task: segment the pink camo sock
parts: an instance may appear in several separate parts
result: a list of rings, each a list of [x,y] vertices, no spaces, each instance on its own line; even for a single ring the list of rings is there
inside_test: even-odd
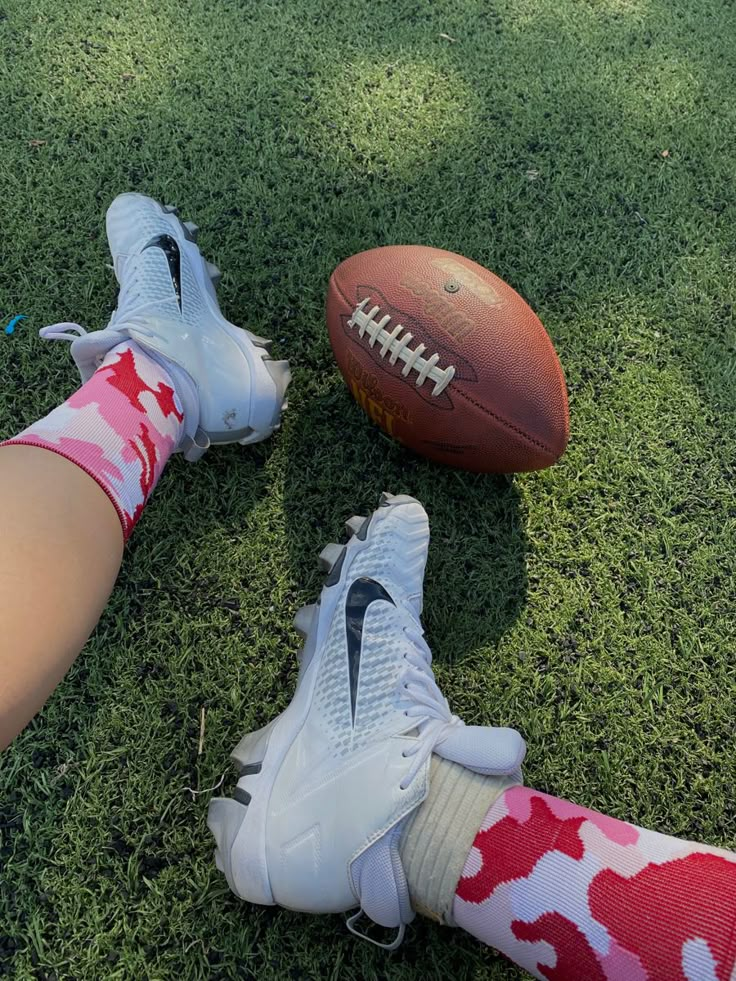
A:
[[[62,405],[15,437],[0,445],[31,445],[51,450],[66,458],[87,472],[107,494],[115,507],[121,522],[125,541],[129,537],[171,454],[179,443],[183,430],[183,410],[169,374],[136,344],[126,342],[110,350],[101,366],[90,379]]]
[[[457,924],[485,943],[496,948],[538,978],[565,981],[732,981],[736,967],[736,854],[645,830],[528,788],[515,787],[504,792],[490,808],[468,855],[452,910]]]

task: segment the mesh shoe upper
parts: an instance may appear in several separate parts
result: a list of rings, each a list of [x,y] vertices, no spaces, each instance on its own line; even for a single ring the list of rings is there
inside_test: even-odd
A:
[[[76,324],[58,324],[41,331],[42,336],[73,341],[71,351],[84,382],[89,378],[110,348],[125,340],[134,340],[169,371],[185,409],[185,433],[180,448],[190,460],[198,459],[211,443],[252,443],[268,437],[278,426],[290,375],[287,362],[273,360],[268,352],[269,342],[231,324],[221,314],[211,276],[220,272],[204,260],[193,240],[193,226],[183,224],[173,212],[141,194],[124,194],[117,197],[108,210],[107,227],[115,273],[121,286],[117,307],[106,330],[88,333]]]

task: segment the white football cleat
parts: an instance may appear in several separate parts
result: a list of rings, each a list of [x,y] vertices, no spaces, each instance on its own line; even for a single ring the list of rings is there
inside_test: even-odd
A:
[[[305,639],[296,693],[287,709],[263,729],[244,735],[232,755],[241,768],[234,799],[212,799],[207,822],[217,841],[216,862],[235,894],[256,904],[276,904],[303,912],[335,913],[359,907],[381,926],[401,928],[391,948],[400,942],[405,925],[414,918],[398,845],[406,820],[427,796],[432,752],[481,773],[519,776],[526,745],[515,729],[469,727],[452,714],[433,677],[430,652],[419,621],[429,540],[428,518],[421,504],[409,496],[382,495],[380,507],[368,518],[351,518],[346,527],[352,536],[346,546],[327,545],[320,559],[330,570],[318,604],[300,609],[295,626]]]
[[[43,329],[40,336],[72,341],[71,351],[85,383],[113,346],[131,339],[170,371],[184,407],[185,433],[179,448],[189,460],[196,460],[213,444],[240,443],[244,445],[268,438],[279,425],[285,392],[291,378],[287,361],[274,361],[269,354],[270,342],[228,322],[220,312],[214,284],[220,279],[219,269],[204,259],[195,243],[198,227],[177,217],[177,210],[138,193],[123,193],[108,208],[106,224],[114,271],[120,286],[117,308],[106,329],[89,333],[75,324],[57,324]]]

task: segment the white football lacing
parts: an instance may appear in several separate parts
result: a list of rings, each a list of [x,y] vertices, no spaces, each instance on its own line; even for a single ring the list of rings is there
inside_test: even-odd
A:
[[[419,388],[428,378],[435,383],[431,395],[436,397],[446,388],[456,373],[455,367],[451,365],[445,368],[438,367],[439,354],[435,353],[428,358],[423,357],[427,345],[420,344],[412,350],[408,347],[413,338],[412,334],[406,330],[403,336],[399,336],[406,329],[399,323],[392,330],[387,329],[391,317],[388,313],[379,320],[374,319],[380,314],[380,307],[376,305],[366,312],[366,307],[371,300],[367,296],[355,309],[348,323],[351,327],[358,326],[360,338],[367,332],[369,336],[369,344],[373,348],[377,342],[381,345],[379,354],[383,358],[390,351],[389,363],[394,366],[399,358],[405,363],[401,373],[405,378],[413,368],[419,373],[415,385]]]

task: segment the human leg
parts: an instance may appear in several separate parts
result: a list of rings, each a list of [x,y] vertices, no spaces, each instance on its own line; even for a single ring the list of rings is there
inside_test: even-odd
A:
[[[72,351],[84,384],[69,400],[0,448],[0,483],[5,497],[0,523],[0,744],[4,748],[44,702],[88,638],[108,597],[119,568],[124,540],[130,535],[172,452],[179,450],[190,460],[198,459],[212,443],[251,443],[267,437],[278,425],[289,372],[285,362],[272,362],[266,342],[227,322],[220,313],[210,276],[217,272],[204,261],[192,239],[193,226],[183,226],[173,214],[142,195],[120,195],[107,212],[108,237],[120,288],[119,304],[107,329],[89,334],[74,325],[58,325],[41,333],[72,340]]]
[[[123,552],[123,537],[120,521],[108,496],[88,473],[63,457],[33,446],[6,446],[0,450],[0,485],[3,490],[3,506],[0,512],[0,696],[0,749],[4,749],[44,703],[85,643],[100,616],[116,578]]]
[[[42,705],[83,646],[96,623],[112,589],[121,562],[124,540],[128,538],[183,431],[183,412],[167,372],[134,344],[120,344],[106,355],[102,365],[70,399],[1,447],[0,478],[5,505],[0,514],[0,622],[3,628],[0,649],[0,748],[5,746]]]
[[[647,830],[528,788],[516,787],[503,792],[491,805],[468,855],[453,905],[454,922],[487,944],[496,948],[537,977],[560,979],[655,981],[729,981],[736,966],[736,854]]]
[[[462,927],[541,978],[576,981],[653,981],[730,979],[736,963],[736,854],[649,832],[518,785],[524,743],[513,730],[466,727],[450,713],[431,675],[431,658],[419,625],[427,535],[421,505],[407,497],[384,500],[394,529],[384,534],[383,506],[367,522],[350,522],[351,539],[346,549],[331,545],[323,554],[332,567],[318,606],[301,610],[296,623],[306,638],[296,696],[288,710],[259,732],[245,735],[233,754],[241,773],[233,799],[213,799],[208,820],[217,842],[216,861],[235,893],[251,901],[313,912],[345,911],[358,906],[380,925],[403,928],[417,912]]]

